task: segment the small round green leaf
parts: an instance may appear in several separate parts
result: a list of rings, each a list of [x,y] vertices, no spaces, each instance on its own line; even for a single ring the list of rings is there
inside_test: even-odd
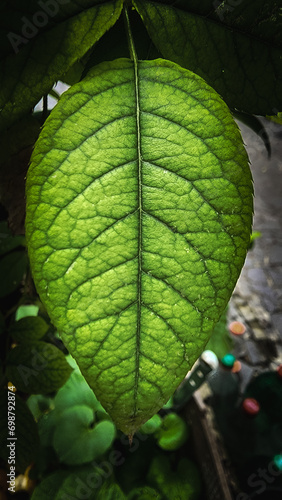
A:
[[[101,421],[95,425],[94,418],[94,413],[92,409],[87,406],[81,405],[66,409],[60,416],[60,419],[56,427],[53,438],[53,444],[56,451],[61,462],[71,465],[78,465],[90,462],[105,453],[110,447],[115,437],[115,427],[113,423],[107,420]]]
[[[162,425],[157,432],[157,437],[158,445],[163,449],[172,451],[177,449],[184,444],[188,437],[188,429],[186,424],[180,416],[175,413],[170,413],[163,418]]]
[[[141,426],[140,430],[145,433],[148,434],[153,434],[162,424],[162,419],[159,414],[155,414],[155,415]]]

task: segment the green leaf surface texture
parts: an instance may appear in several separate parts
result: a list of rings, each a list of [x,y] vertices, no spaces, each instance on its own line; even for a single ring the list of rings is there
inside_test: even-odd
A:
[[[26,229],[31,265],[38,292],[62,338],[98,399],[121,430],[130,434],[157,412],[169,398],[205,346],[215,323],[226,306],[243,264],[249,243],[252,214],[252,182],[246,153],[237,127],[227,107],[220,98],[201,78],[171,62],[162,60],[132,62],[126,58],[95,67],[87,78],[67,91],[49,117],[35,148],[27,180],[27,210]]]
[[[249,11],[246,24],[229,20],[230,25],[225,24],[225,15],[210,17],[193,12],[189,12],[175,6],[164,5],[157,2],[135,0],[134,4],[140,14],[155,45],[161,52],[163,56],[198,74],[208,82],[222,97],[229,106],[245,112],[264,115],[273,112],[273,108],[280,109],[282,105],[282,63],[281,40],[270,38],[269,33],[270,27],[265,27],[266,34],[260,22],[260,30],[247,27],[254,24]],[[277,29],[276,18],[272,16],[272,29],[275,33]],[[256,7],[252,5],[254,18],[257,13]],[[234,15],[238,15],[236,7]]]
[[[48,93],[53,84],[78,60],[83,56],[116,21],[121,13],[122,0],[104,2],[81,11],[74,15],[69,14],[62,22],[54,23],[48,22],[46,29],[27,40],[25,44],[18,47],[19,51],[15,53],[8,53],[0,62],[0,130],[4,129],[27,112],[39,101],[43,94]]]

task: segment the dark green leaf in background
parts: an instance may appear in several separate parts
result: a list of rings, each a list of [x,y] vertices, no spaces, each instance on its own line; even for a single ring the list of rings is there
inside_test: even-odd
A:
[[[56,495],[59,491],[61,486],[62,486],[64,481],[69,475],[69,471],[62,470],[58,470],[43,479],[40,483],[35,489],[31,497],[31,500],[46,500],[55,499]]]
[[[22,236],[13,236],[8,226],[6,221],[2,221],[1,223],[0,221],[0,256],[1,256],[17,248],[25,245],[25,238]],[[1,276],[2,278],[2,273]]]
[[[118,484],[114,484],[114,483],[110,484],[106,482],[101,486],[101,487],[98,492],[97,497],[95,497],[95,500],[126,500],[128,497],[124,495],[124,494]]]
[[[246,24],[230,20],[231,27],[224,22],[225,15],[220,22],[220,16],[213,14],[212,18],[193,12],[184,11],[176,1],[175,6],[164,5],[158,2],[136,0],[134,3],[143,20],[154,43],[164,57],[173,61],[201,76],[218,92],[229,106],[245,112],[264,115],[273,113],[274,108],[282,109],[282,51],[281,34],[274,39],[270,39],[270,28],[272,24],[277,31],[277,19],[282,13],[276,6],[274,19],[270,8],[268,28],[261,23],[258,29],[249,30],[249,23],[253,26],[253,14],[246,14]],[[234,10],[235,20],[238,15],[237,6]],[[256,11],[253,4],[250,12]],[[241,28],[241,23],[245,28],[245,33]]]
[[[73,472],[68,474],[54,496],[54,500],[80,500],[84,499],[91,500],[98,500],[98,496],[100,487],[104,480],[102,477],[101,479],[100,470],[91,465],[90,466],[76,467]],[[105,500],[108,498],[105,495]],[[108,483],[107,486],[109,488]],[[118,498],[115,500],[119,500]]]
[[[15,235],[20,235],[24,234],[25,202],[25,180],[32,151],[33,146],[40,132],[40,123],[33,117],[29,115],[19,120],[8,130],[0,134],[0,199],[8,214],[8,220],[9,226]],[[20,237],[24,240],[23,236]]]
[[[179,500],[197,500],[201,489],[201,481],[199,471],[192,461],[185,458],[181,459],[177,465],[177,469],[175,471],[172,467],[168,456],[162,456],[160,455],[153,458],[148,475],[148,479],[152,485],[156,487],[162,494],[164,500],[178,499]]]
[[[266,3],[265,0],[242,0],[236,3],[222,1],[213,14],[213,19],[222,22],[231,28],[242,32],[269,44],[270,47],[282,47],[282,21],[281,2],[274,0],[268,0]],[[214,0],[207,0],[214,5],[215,6]]]
[[[163,498],[161,494],[156,490],[152,488],[147,486],[142,486],[144,487],[137,488],[131,491],[127,498],[129,499],[127,500],[163,500]]]
[[[15,250],[11,252],[4,255],[0,260],[0,274],[1,278],[0,283],[0,299],[8,295],[13,292],[18,288],[22,281],[26,272],[28,263],[27,255],[25,250]]]
[[[216,0],[201,0],[201,3],[197,0],[159,0],[151,3],[166,5],[203,17],[217,23],[223,23],[231,28],[238,29],[245,33],[273,44],[281,47],[282,37],[282,25],[281,4],[275,0],[247,0],[232,1]]]
[[[70,366],[67,362],[63,353],[56,347],[52,344],[40,341],[33,341],[17,346],[8,352],[7,360],[6,377],[21,391],[26,393],[41,394],[46,394],[58,390],[67,380],[72,370]]]
[[[30,38],[26,37],[26,42],[17,53],[11,52],[11,48],[5,48],[8,52],[0,63],[0,130],[7,128],[16,120],[22,116],[38,102],[43,94],[47,94],[56,81],[78,60],[84,55],[115,22],[119,17],[122,6],[122,0],[101,2],[97,1],[84,1],[85,6],[78,7],[76,2],[60,6],[59,19],[56,23],[50,15],[43,29],[31,36],[32,28],[29,28]],[[25,25],[22,20],[23,8],[19,8],[19,14],[15,16],[17,33],[22,33]],[[37,1],[32,4],[34,10],[24,17],[30,21],[39,13]],[[10,19],[9,10],[2,9],[2,17]],[[7,26],[2,37],[6,34]]]
[[[45,335],[48,330],[49,326],[41,317],[37,316],[26,317],[21,319],[13,324],[10,329],[10,334],[12,335],[13,339],[19,342],[32,341],[41,339]]]
[[[95,67],[87,77],[64,94],[48,119],[34,151],[27,182],[27,235],[31,264],[37,288],[53,322],[97,397],[119,427],[130,434],[155,413],[169,398],[202,350],[232,291],[244,261],[249,242],[252,213],[252,186],[247,157],[238,129],[227,107],[220,98],[202,79],[172,63],[161,60],[133,63],[125,58]]]
[[[28,115],[17,121],[10,129],[2,133],[0,137],[0,153],[1,175],[1,179],[3,183],[4,174],[3,170],[5,170],[13,165],[14,158],[20,153],[28,147],[33,146],[38,137],[40,130],[40,124],[33,116]],[[14,171],[13,173],[14,178],[18,172]],[[1,198],[3,198],[3,192],[2,194]]]

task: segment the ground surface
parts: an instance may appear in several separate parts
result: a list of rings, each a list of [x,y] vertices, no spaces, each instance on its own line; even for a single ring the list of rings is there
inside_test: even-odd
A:
[[[230,306],[230,320],[241,320],[247,327],[246,333],[241,338],[236,338],[235,353],[242,363],[242,369],[243,383],[245,384],[255,371],[261,371],[282,363],[282,126],[264,119],[261,120],[267,131],[270,140],[272,152],[269,159],[262,140],[246,126],[239,123],[249,156],[254,181],[255,203],[253,231],[261,231],[261,237],[256,240],[253,249],[249,251],[246,261],[232,298]]]

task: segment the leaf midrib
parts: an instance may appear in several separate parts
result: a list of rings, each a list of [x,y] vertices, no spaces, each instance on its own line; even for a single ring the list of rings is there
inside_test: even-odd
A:
[[[137,158],[138,180],[138,256],[137,299],[137,318],[136,341],[136,348],[135,361],[136,365],[135,370],[134,397],[134,403],[133,416],[136,417],[137,407],[138,384],[139,380],[139,365],[140,345],[141,323],[141,316],[142,272],[142,167],[141,144],[140,106],[139,83],[138,60],[134,49],[132,55],[133,61],[134,79],[136,106],[136,121],[137,143]]]

